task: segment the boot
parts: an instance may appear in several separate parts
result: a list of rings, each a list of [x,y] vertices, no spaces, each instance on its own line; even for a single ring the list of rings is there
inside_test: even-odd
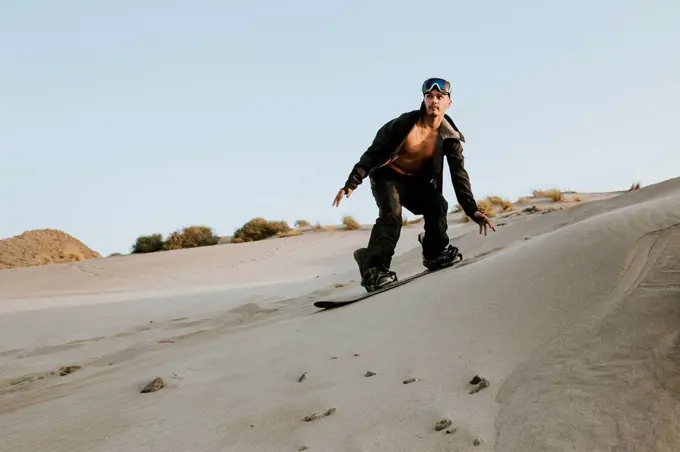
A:
[[[457,247],[449,244],[437,255],[432,258],[427,258],[423,252],[422,263],[427,269],[432,271],[444,268],[449,267],[462,260],[462,255]],[[423,244],[424,233],[420,233],[418,237],[419,243]]]
[[[361,277],[361,284],[369,293],[386,285],[397,281],[397,277],[395,272],[391,271],[383,265],[375,267],[366,267],[366,248],[359,248],[353,254],[353,256],[358,265]]]

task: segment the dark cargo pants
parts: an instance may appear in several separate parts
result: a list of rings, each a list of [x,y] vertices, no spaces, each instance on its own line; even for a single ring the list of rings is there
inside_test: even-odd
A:
[[[400,234],[403,223],[402,216],[402,208],[406,208],[414,214],[423,216],[424,223],[423,256],[429,259],[435,259],[449,243],[447,218],[448,208],[448,203],[441,193],[427,180],[420,179],[415,176],[408,176],[398,173],[387,166],[375,171],[371,178],[371,187],[373,195],[379,210],[379,215],[372,229],[366,253],[365,269],[376,266],[389,269]]]

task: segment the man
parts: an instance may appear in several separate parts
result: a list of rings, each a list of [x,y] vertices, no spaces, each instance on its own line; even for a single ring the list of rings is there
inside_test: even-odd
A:
[[[495,227],[488,217],[479,210],[472,193],[468,175],[463,164],[462,143],[466,140],[446,112],[451,105],[449,81],[439,78],[431,78],[424,82],[421,89],[424,97],[420,109],[404,113],[383,125],[378,131],[371,145],[363,154],[351,171],[343,188],[339,190],[332,205],[339,206],[343,196],[349,198],[365,177],[370,178],[372,192],[379,210],[379,215],[372,230],[367,248],[361,248],[354,253],[362,278],[361,284],[369,292],[397,280],[396,274],[389,269],[402,226],[402,206],[417,215],[423,214],[425,234],[421,236],[423,265],[431,270],[452,265],[459,255],[457,248],[449,244],[447,217],[448,204],[442,194],[443,160],[447,159],[456,196],[465,213],[477,223],[486,236],[487,226],[495,231]]]

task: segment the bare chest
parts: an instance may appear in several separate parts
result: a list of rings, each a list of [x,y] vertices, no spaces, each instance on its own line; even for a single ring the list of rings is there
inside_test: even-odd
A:
[[[437,131],[432,132],[416,127],[414,127],[409,133],[401,149],[401,157],[406,160],[422,161],[430,158],[433,156],[437,142]]]

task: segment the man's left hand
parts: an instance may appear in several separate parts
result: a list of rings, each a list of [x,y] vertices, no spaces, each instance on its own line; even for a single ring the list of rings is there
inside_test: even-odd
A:
[[[488,217],[483,213],[478,211],[473,214],[473,219],[479,226],[479,233],[482,234],[487,235],[487,227],[489,227],[495,232],[496,230],[494,225]]]

